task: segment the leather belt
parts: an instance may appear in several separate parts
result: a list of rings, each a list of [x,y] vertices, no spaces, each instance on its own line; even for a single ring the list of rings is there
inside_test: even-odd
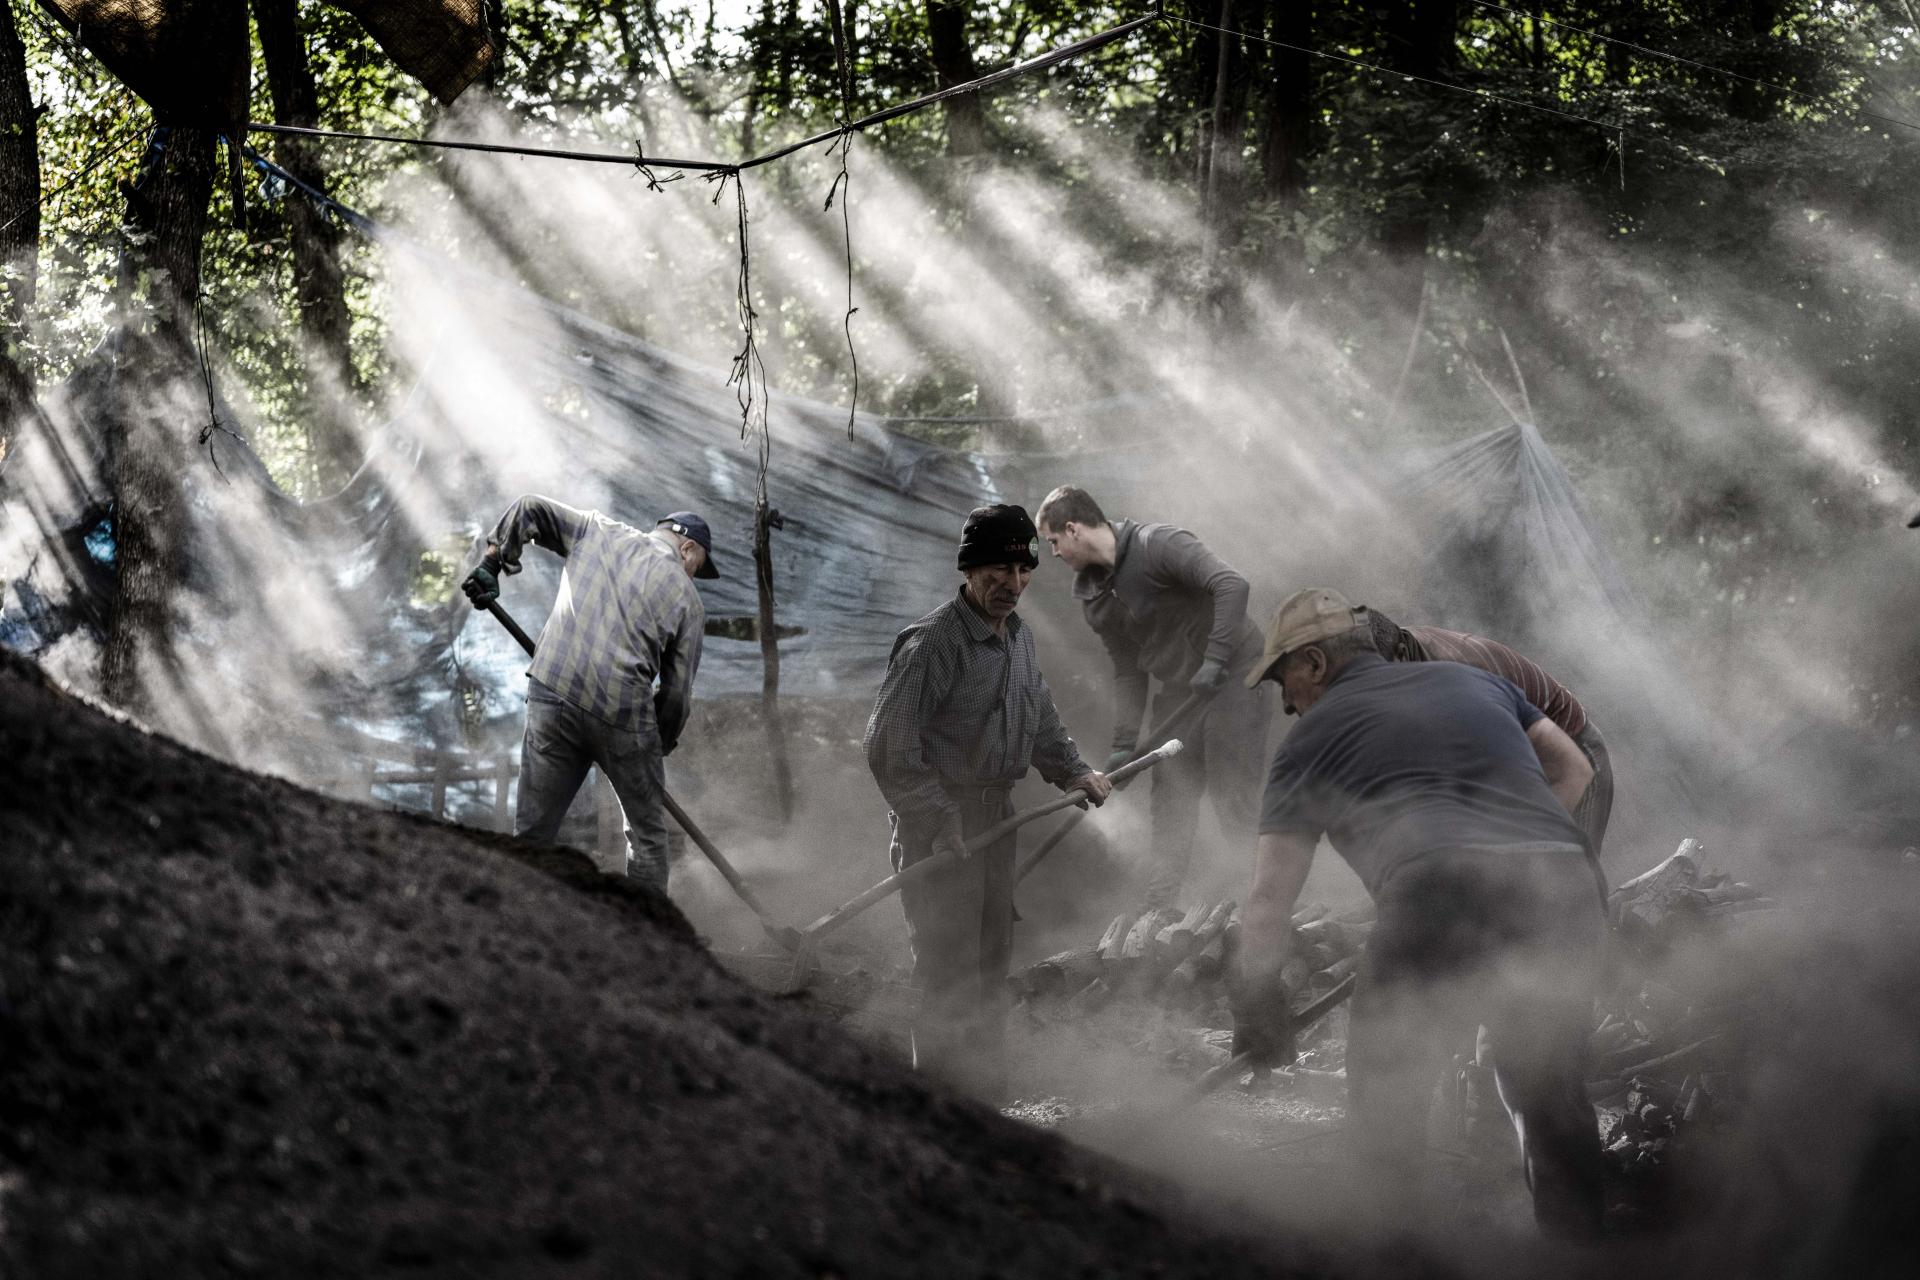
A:
[[[1016,785],[1011,782],[957,784],[948,782],[942,784],[947,794],[957,799],[987,804],[994,803],[1007,797]]]

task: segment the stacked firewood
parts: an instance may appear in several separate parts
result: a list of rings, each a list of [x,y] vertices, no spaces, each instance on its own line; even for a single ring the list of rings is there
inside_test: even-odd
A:
[[[1737,915],[1778,909],[1778,902],[1751,886],[1735,880],[1725,872],[1703,867],[1704,846],[1697,840],[1687,838],[1669,858],[1614,890],[1608,900],[1609,919],[1618,940],[1642,955],[1657,956],[1684,938],[1703,936]]]
[[[1740,1077],[1737,1011],[1684,994],[1653,974],[1665,972],[1658,962],[1684,941],[1712,942],[1738,919],[1754,920],[1755,913],[1779,910],[1779,903],[1758,890],[1704,864],[1705,846],[1689,838],[1669,858],[1614,890],[1607,902],[1621,978],[1598,1004],[1588,1095],[1599,1105],[1606,1154],[1616,1172],[1633,1178],[1660,1174],[1666,1164],[1670,1145],[1692,1126],[1726,1112],[1736,1102]]]
[[[1240,931],[1236,903],[1230,900],[1184,909],[1162,908],[1116,916],[1095,943],[1054,955],[1011,975],[1008,983],[1017,1003],[1036,1019],[1051,1021],[1081,1019],[1119,1001],[1146,1002],[1202,1026],[1228,1027],[1226,970]],[[1293,917],[1294,949],[1283,978],[1301,1005],[1332,990],[1355,970],[1371,924],[1371,907],[1338,916],[1315,904]]]
[[[1615,1172],[1639,1180],[1663,1174],[1671,1145],[1701,1120],[1725,1117],[1737,1103],[1740,1080],[1736,1011],[1685,994],[1668,983],[1684,983],[1663,960],[1687,939],[1710,942],[1737,919],[1756,920],[1779,905],[1764,893],[1704,864],[1703,845],[1687,839],[1672,856],[1609,894],[1608,915],[1614,937],[1614,977],[1596,1006],[1588,1094],[1597,1105],[1607,1157]],[[1204,1070],[1228,1060],[1229,1026],[1226,974],[1240,926],[1233,901],[1117,916],[1094,944],[1058,953],[1009,977],[1015,1001],[1037,1022],[1065,1023],[1100,1017],[1109,1034],[1132,1028],[1123,1039],[1191,1070]],[[1293,955],[1284,976],[1298,1011],[1337,987],[1356,970],[1373,922],[1371,907],[1337,914],[1315,904],[1295,914]],[[1491,1059],[1457,1058],[1451,1103],[1463,1133],[1479,1132],[1502,1151],[1510,1144],[1510,1131],[1494,1090]],[[1343,1076],[1345,1023],[1336,1016],[1302,1029],[1300,1076]]]

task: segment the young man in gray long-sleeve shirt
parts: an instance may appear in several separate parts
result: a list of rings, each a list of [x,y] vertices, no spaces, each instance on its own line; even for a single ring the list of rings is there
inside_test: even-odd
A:
[[[1201,794],[1209,794],[1228,838],[1237,839],[1254,832],[1271,707],[1266,688],[1246,689],[1242,679],[1262,651],[1260,633],[1247,616],[1249,583],[1189,532],[1176,526],[1108,519],[1086,490],[1062,485],[1047,496],[1037,512],[1037,528],[1056,556],[1074,573],[1073,592],[1114,664],[1115,727],[1108,771],[1130,759],[1139,743],[1152,679],[1161,683],[1150,720],[1157,725],[1196,693],[1207,702],[1173,731],[1188,748],[1155,772],[1151,797],[1154,861],[1144,895],[1150,907],[1177,902],[1188,868]]]
[[[1005,980],[1012,950],[1015,835],[968,856],[964,842],[1012,814],[1011,790],[1031,766],[1064,791],[1082,785],[1097,805],[1112,791],[1104,776],[1087,766],[1062,724],[1038,665],[1032,632],[1013,610],[1039,560],[1035,530],[1024,509],[1005,505],[975,509],[965,522],[957,564],[967,581],[954,598],[899,633],[863,741],[872,772],[891,809],[891,860],[896,871],[948,850],[957,855],[952,863],[901,889],[922,1003],[913,1027],[914,1064],[993,1100],[1004,1091]]]
[[[485,557],[462,585],[477,610],[497,600],[500,576],[519,573],[522,546],[531,542],[565,558],[559,592],[530,666],[527,717],[516,807],[515,834],[551,842],[590,767],[600,766],[622,805],[630,856],[625,865],[600,869],[629,874],[665,892],[669,860],[664,810],[664,756],[674,749],[688,717],[704,632],[705,609],[690,579],[716,578],[707,523],[692,512],[673,513],[646,532],[592,511],[581,511],[535,494],[510,505],[489,537]]]

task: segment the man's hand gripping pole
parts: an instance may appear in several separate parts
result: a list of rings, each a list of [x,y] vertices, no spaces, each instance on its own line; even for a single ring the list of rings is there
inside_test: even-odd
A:
[[[944,852],[931,855],[892,875],[797,932],[800,942],[787,990],[795,990],[804,983],[812,970],[813,950],[819,939],[915,880],[955,861],[954,853]],[[1083,788],[1073,788],[1057,798],[1012,815],[965,842],[965,852],[969,856],[982,851],[1025,824],[1069,807],[1084,804],[1089,796]],[[1184,745],[1176,738],[1106,776],[1115,785],[1179,753]]]

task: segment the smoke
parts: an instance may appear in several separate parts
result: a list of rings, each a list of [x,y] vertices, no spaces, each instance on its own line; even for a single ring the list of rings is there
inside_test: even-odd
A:
[[[1550,196],[1499,211],[1536,237],[1501,306],[1541,326],[1515,338],[1516,365],[1475,314],[1492,303],[1435,263],[1427,329],[1410,331],[1402,272],[1351,269],[1342,299],[1237,277],[1193,287],[1206,240],[1195,199],[1143,171],[1124,141],[1039,110],[1019,125],[1026,163],[897,166],[876,138],[853,141],[850,212],[862,407],[948,405],[958,413],[1027,418],[991,436],[1003,498],[1033,506],[1054,483],[1084,483],[1112,513],[1188,526],[1251,579],[1258,618],[1300,585],[1333,585],[1402,621],[1493,631],[1566,676],[1607,731],[1622,781],[1608,866],[1619,879],[1652,863],[1683,835],[1704,834],[1722,866],[1794,879],[1845,851],[1913,843],[1912,620],[1920,589],[1920,540],[1897,527],[1920,499],[1836,368],[1783,342],[1780,295],[1702,261],[1681,276]],[[607,508],[616,478],[583,465],[585,431],[620,412],[552,370],[571,333],[531,293],[663,346],[711,375],[713,400],[737,351],[737,192],[689,176],[654,190],[638,172],[515,157],[459,157],[398,175],[386,195],[382,321],[394,371],[387,423],[371,425],[369,470],[322,518],[289,526],[283,497],[194,468],[195,562],[154,713],[161,725],[213,751],[317,785],[337,785],[353,756],[325,741],[343,706],[394,680],[420,699],[437,742],[511,750],[519,712],[511,692],[468,717],[443,671],[405,672],[373,638],[426,640],[462,628],[455,663],[510,670],[516,652],[449,590],[506,500],[525,491]],[[871,685],[818,704],[789,700],[797,807],[778,813],[751,703],[701,710],[668,779],[784,922],[809,921],[885,874],[885,808],[855,748]],[[1629,613],[1510,565],[1497,571],[1517,603],[1504,618],[1467,582],[1434,574],[1434,534],[1397,488],[1420,451],[1507,424],[1481,376],[1517,406],[1518,381],[1637,603]],[[773,389],[847,403],[842,208],[822,209],[839,162],[816,151],[745,177],[758,338]],[[1024,891],[1020,962],[1077,941],[1129,902],[1149,849],[1144,787],[1095,814]],[[1102,758],[1109,721],[1107,663],[1070,598],[1066,571],[1049,561],[1025,602],[1057,700],[1089,759]],[[1117,1148],[1244,1204],[1249,1178],[1293,1170],[1272,1213],[1314,1229],[1342,1220],[1363,1197],[1317,1189],[1288,1159],[1222,1160],[1215,1134],[1188,1143],[1146,1138]],[[1913,297],[1914,264],[1870,231],[1783,213],[1772,237],[1831,285]],[[1861,1119],[1915,1078],[1904,1049],[1875,1058],[1863,1044],[1811,1186],[1829,1195],[1872,1138]],[[716,945],[758,947],[759,926],[696,856],[676,868],[675,896]],[[1190,894],[1217,899],[1244,893],[1248,841],[1204,813]],[[943,601],[957,584],[948,561],[876,575],[869,600],[904,624]],[[848,930],[837,962],[891,976],[906,950],[897,907],[885,903]],[[1138,1081],[1124,1049],[1075,1050],[1088,1090],[1125,1102],[1165,1098],[1166,1081]],[[351,517],[382,503],[412,536],[411,563],[363,564]],[[1798,1008],[1819,1003],[1802,959],[1820,946],[1813,925],[1757,955]],[[720,156],[726,144],[688,113],[658,118],[649,151]],[[797,418],[779,393],[767,407],[775,501],[781,501]],[[43,478],[92,453],[80,416],[58,413]],[[1905,1022],[1859,999],[1834,1024],[1891,1047]],[[531,630],[543,615],[553,567],[530,565],[512,606]],[[1324,852],[1307,896],[1344,905],[1358,885]],[[505,119],[468,107],[449,127],[496,142],[522,141]],[[735,485],[750,442],[716,436],[711,485]],[[74,503],[39,491],[30,529],[65,528]],[[397,738],[417,721],[396,707],[355,727]],[[220,369],[236,417],[248,422],[244,370]],[[647,423],[631,426],[630,468],[648,468]],[[662,504],[700,506],[697,493],[658,494]],[[1888,934],[1856,946],[1876,966]],[[745,575],[745,546],[720,548]],[[664,386],[662,416],[684,408]]]

